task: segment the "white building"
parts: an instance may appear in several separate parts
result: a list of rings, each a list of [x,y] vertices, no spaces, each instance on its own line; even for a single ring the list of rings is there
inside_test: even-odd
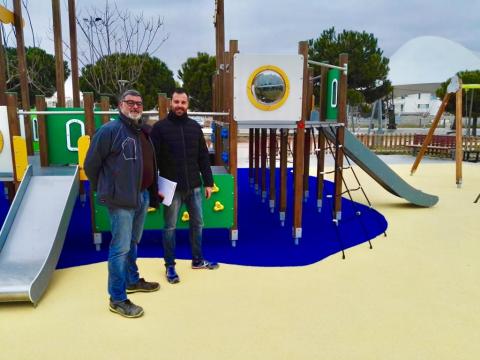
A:
[[[73,107],[73,88],[71,75],[65,82],[64,89],[65,87],[65,99],[66,107]],[[55,92],[52,96],[52,97],[46,99],[47,107],[56,107],[57,101],[57,92]],[[83,94],[84,93],[80,92],[80,106],[83,106]]]
[[[395,112],[397,114],[408,114],[431,115],[435,115],[439,108],[441,104],[441,100],[437,98],[434,94],[426,93],[417,93],[415,94],[405,95],[398,97],[394,98]]]

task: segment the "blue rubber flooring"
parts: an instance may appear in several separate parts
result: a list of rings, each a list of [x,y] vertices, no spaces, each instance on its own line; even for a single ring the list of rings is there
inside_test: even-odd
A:
[[[387,227],[387,221],[380,213],[368,207],[342,198],[342,219],[337,227],[332,220],[332,198],[327,196],[333,194],[333,183],[326,181],[324,189],[324,204],[320,213],[317,209],[315,196],[316,178],[310,176],[309,185],[311,196],[304,202],[302,236],[296,246],[292,236],[292,200],[293,178],[289,170],[287,180],[288,195],[285,225],[281,226],[277,207],[274,213],[270,212],[268,201],[262,202],[261,196],[249,185],[248,169],[239,169],[238,176],[239,199],[238,204],[238,231],[239,237],[235,247],[231,246],[229,229],[203,229],[203,247],[205,259],[228,264],[269,267],[276,266],[302,266],[317,262],[331,255],[366,242],[384,233]],[[100,252],[95,250],[91,231],[90,210],[88,202],[83,206],[78,199],[69,226],[64,245],[57,268],[64,268],[107,261],[110,233],[104,233]],[[161,231],[145,231],[138,249],[138,257],[162,258]],[[190,259],[191,255],[188,237],[188,230],[177,230],[177,259]],[[3,199],[0,203],[0,219],[4,218],[8,209],[8,203]],[[159,259],[159,264],[163,264],[163,259]],[[361,196],[358,192],[354,196]]]

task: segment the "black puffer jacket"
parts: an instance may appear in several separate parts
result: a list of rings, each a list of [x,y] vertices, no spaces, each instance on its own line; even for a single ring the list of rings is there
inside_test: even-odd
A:
[[[213,186],[213,177],[209,160],[209,154],[201,127],[197,122],[185,115],[181,117],[176,116],[173,112],[170,112],[166,119],[158,121],[153,127],[151,134],[151,138],[155,146],[157,162],[161,176],[177,183],[177,189],[183,191],[193,189],[202,185],[210,187]]]
[[[84,163],[84,168],[90,182],[92,190],[97,192],[97,200],[99,204],[114,208],[137,208],[139,203],[139,195],[142,181],[143,165],[142,147],[139,138],[141,130],[147,134],[150,129],[146,127],[141,129],[133,126],[126,116],[121,113],[119,119],[108,123],[99,128],[93,137]],[[159,206],[157,182],[156,178],[148,189],[150,194],[150,206],[155,207]],[[154,164],[154,174],[157,174],[156,164]]]

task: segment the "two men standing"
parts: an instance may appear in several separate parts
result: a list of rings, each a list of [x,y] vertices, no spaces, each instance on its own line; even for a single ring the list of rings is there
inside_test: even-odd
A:
[[[208,152],[200,126],[187,116],[188,96],[182,89],[178,89],[173,93],[171,110],[166,120],[157,122],[151,135],[149,127],[141,123],[143,104],[141,94],[134,90],[127,90],[121,97],[119,103],[119,119],[103,125],[93,137],[84,164],[85,171],[90,181],[92,191],[97,191],[97,201],[108,208],[112,237],[109,248],[108,263],[108,291],[110,295],[110,310],[126,317],[141,317],[144,312],[142,308],[132,303],[127,297],[127,293],[157,291],[161,286],[156,282],[149,282],[140,277],[136,263],[137,255],[137,246],[142,236],[145,218],[149,206],[159,208],[159,197],[157,185],[158,163],[161,175],[178,183],[171,207],[164,207],[165,227],[163,237],[167,280],[172,284],[180,281],[175,269],[175,228],[181,203],[185,202],[190,213],[190,237],[193,259],[191,268],[212,269],[217,268],[218,264],[208,262],[203,259],[201,242],[203,222],[200,173],[202,174],[206,198],[210,197],[213,180],[208,157]]]

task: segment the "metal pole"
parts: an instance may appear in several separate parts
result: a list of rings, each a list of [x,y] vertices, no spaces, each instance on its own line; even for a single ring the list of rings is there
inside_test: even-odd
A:
[[[20,110],[16,113],[19,115],[36,115],[40,114],[45,115],[77,115],[85,113],[81,110],[50,111],[42,111],[36,110],[28,111]],[[188,116],[201,116],[205,117],[214,116],[223,116],[221,117],[229,116],[229,112],[188,112]],[[102,111],[94,111],[94,114],[99,115],[118,114],[117,110]],[[143,114],[148,115],[158,115],[158,111],[152,110],[144,111]]]
[[[326,63],[314,61],[312,60],[308,60],[308,64],[315,65],[328,68],[337,69],[341,70],[347,75],[348,70],[348,66],[346,63],[344,67],[340,66],[337,66]]]

